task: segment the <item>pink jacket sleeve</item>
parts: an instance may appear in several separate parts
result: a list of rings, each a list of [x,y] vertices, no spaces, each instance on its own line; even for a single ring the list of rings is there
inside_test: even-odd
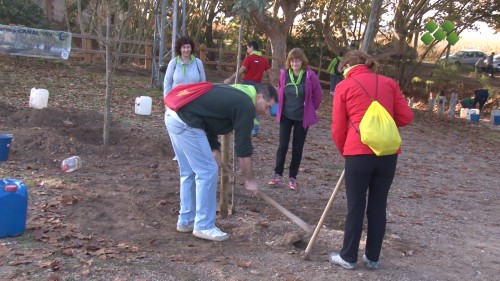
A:
[[[312,95],[313,93],[312,99],[313,105],[315,110],[317,110],[319,107],[321,103],[322,99],[322,90],[319,79],[318,78],[315,73],[312,70],[308,70],[310,71],[312,85]]]

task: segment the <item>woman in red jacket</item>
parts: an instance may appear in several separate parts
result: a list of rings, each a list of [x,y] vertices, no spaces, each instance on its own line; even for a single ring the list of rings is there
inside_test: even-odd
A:
[[[397,126],[401,127],[411,123],[413,119],[413,113],[409,107],[398,85],[393,79],[374,73],[378,64],[371,56],[364,52],[356,50],[348,53],[339,65],[343,72],[345,79],[337,85],[334,96],[332,116],[332,138],[339,151],[345,159],[345,180],[347,203],[347,210],[343,246],[340,252],[331,252],[330,261],[348,269],[354,269],[356,266],[365,210],[367,217],[367,237],[363,260],[368,268],[376,270],[379,266],[379,259],[386,226],[386,209],[388,193],[394,177],[398,156],[400,149],[394,155],[382,156],[376,156],[369,146],[362,143],[359,132],[359,125],[363,116],[371,102],[363,88],[384,107],[393,118]]]

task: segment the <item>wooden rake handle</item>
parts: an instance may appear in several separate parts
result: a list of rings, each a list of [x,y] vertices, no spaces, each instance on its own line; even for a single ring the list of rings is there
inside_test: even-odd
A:
[[[339,179],[338,180],[334,190],[328,202],[318,223],[306,248],[304,256],[304,259],[308,259],[313,244],[319,234],[321,227],[322,226],[328,212],[329,211],[336,196],[344,179],[345,174],[345,170],[343,170]]]
[[[313,227],[308,224],[304,221],[292,213],[272,199],[267,195],[261,191],[259,191],[259,195],[268,203],[280,211],[280,212],[291,220],[301,228],[307,232],[308,234],[312,233]]]
[[[293,222],[308,233],[309,234],[313,231],[313,227],[308,224],[304,221],[292,213],[272,199],[260,189],[259,190],[257,194],[258,195],[266,202],[274,207]],[[228,173],[232,175],[235,179],[240,177],[231,169],[226,165],[222,163],[222,168]],[[244,179],[239,179],[242,180],[244,183]]]

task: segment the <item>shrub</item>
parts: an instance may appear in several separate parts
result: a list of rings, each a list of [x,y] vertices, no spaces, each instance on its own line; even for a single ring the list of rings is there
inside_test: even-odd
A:
[[[42,8],[28,0],[4,0],[0,2],[0,23],[5,24],[21,25],[34,28],[48,28],[48,22],[44,14]]]

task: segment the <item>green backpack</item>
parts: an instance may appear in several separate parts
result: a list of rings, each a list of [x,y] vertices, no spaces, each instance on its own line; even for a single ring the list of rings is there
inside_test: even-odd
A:
[[[372,101],[362,118],[359,126],[359,130],[356,129],[351,120],[351,124],[361,137],[361,141],[366,145],[370,147],[373,152],[378,156],[392,155],[396,153],[400,147],[402,142],[398,129],[394,120],[385,108],[377,101],[378,89],[378,75],[376,81],[376,91],[375,98],[371,97],[366,90],[356,79],[352,77],[357,84],[362,88],[365,93]]]

